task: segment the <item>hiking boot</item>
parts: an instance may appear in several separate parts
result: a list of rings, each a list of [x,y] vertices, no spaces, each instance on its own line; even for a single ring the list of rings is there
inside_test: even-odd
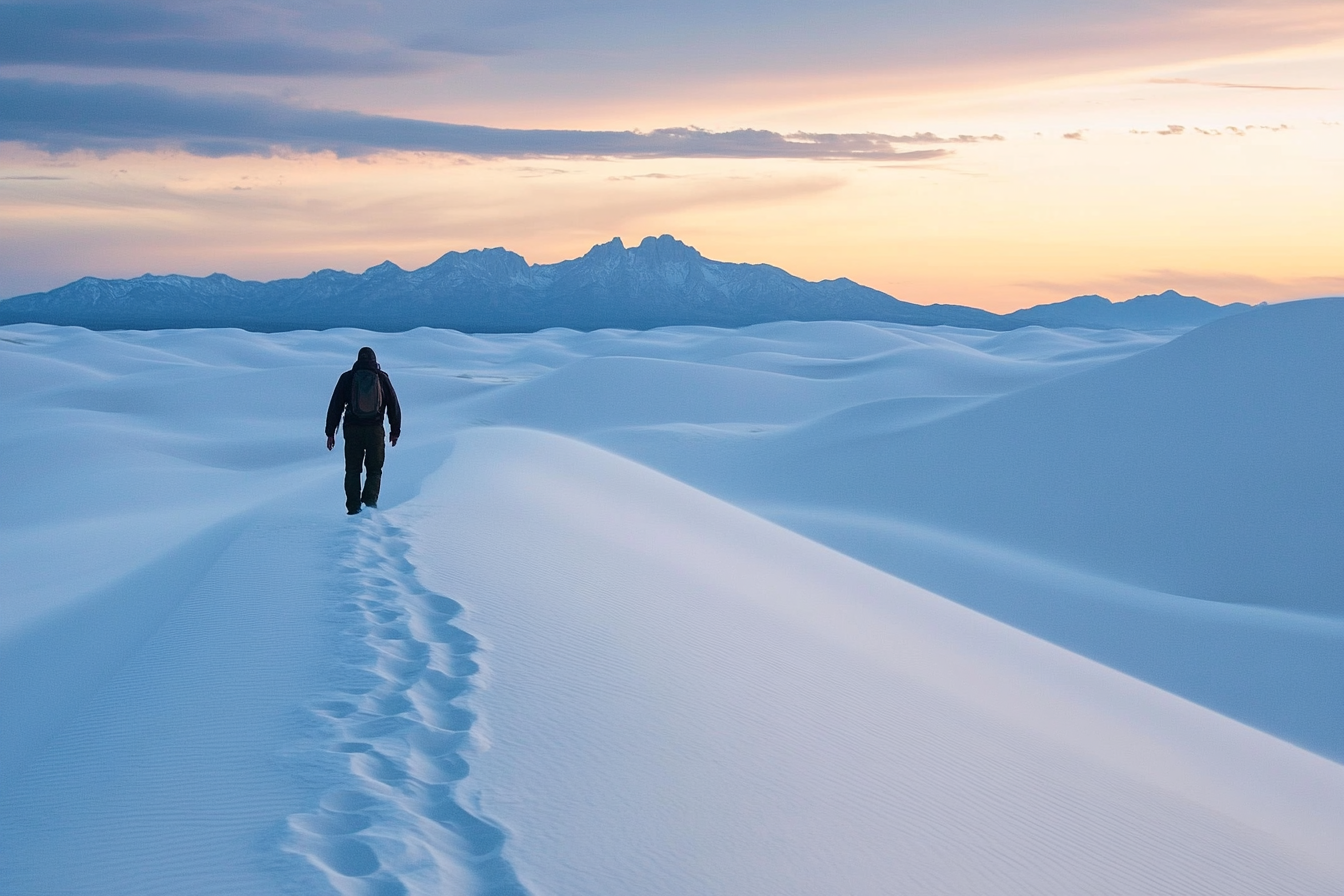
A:
[[[356,515],[360,513],[360,509],[357,508],[353,509],[347,509],[347,515]]]

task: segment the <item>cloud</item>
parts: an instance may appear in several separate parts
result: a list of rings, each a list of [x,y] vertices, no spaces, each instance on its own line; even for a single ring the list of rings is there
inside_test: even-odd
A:
[[[959,135],[952,137],[943,137],[927,132],[921,132],[915,134],[894,138],[898,142],[908,144],[945,144],[991,142],[1000,142],[1006,139],[1000,134],[983,135]]]
[[[73,3],[0,3],[0,65],[41,64],[130,69],[204,72],[217,74],[284,75],[381,74],[411,69],[411,59],[388,51],[350,51],[273,38],[259,39],[224,36],[231,22],[159,6],[122,3],[77,2]]]
[[[293,106],[253,94],[185,94],[162,88],[133,85],[83,85],[0,78],[0,140],[20,142],[52,153],[83,149],[104,152],[133,149],[180,149],[198,156],[271,155],[279,151],[332,152],[340,156],[360,156],[385,151],[421,151],[499,158],[562,157],[801,159],[906,162],[950,155],[949,149],[900,149],[903,144],[962,143],[981,138],[918,135],[781,133],[754,129],[714,132],[691,127],[664,128],[648,132],[506,129]]]
[[[1286,124],[1278,125],[1260,125],[1230,126],[1208,129],[1194,126],[1193,131],[1203,136],[1218,136],[1229,135],[1242,137],[1251,131],[1260,130],[1274,132],[1292,129]],[[1132,129],[1128,132],[1133,135],[1146,135],[1150,134],[1165,135],[1181,135],[1189,129],[1181,125],[1168,125],[1166,129],[1155,131]]]
[[[429,34],[419,35],[407,41],[405,46],[410,49],[431,52],[443,52],[477,56],[505,56],[518,52],[521,48],[521,42],[507,35],[462,29]]]
[[[1148,83],[1170,85],[1187,85],[1204,86],[1218,88],[1241,89],[1267,91],[1325,91],[1333,89],[1324,87],[1251,84],[1231,82],[1221,82],[1179,78],[1151,78]]]
[[[644,180],[676,180],[685,179],[687,175],[676,175],[657,172],[637,175],[607,176],[606,181],[621,182]]]

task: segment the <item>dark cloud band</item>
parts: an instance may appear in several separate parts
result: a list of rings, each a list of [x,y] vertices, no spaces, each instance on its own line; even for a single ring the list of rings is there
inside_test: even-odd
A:
[[[667,128],[649,132],[503,129],[298,107],[254,95],[194,95],[139,85],[80,85],[19,79],[0,79],[0,140],[16,141],[49,151],[177,148],[200,156],[267,155],[280,150],[358,156],[384,151],[427,151],[496,158],[563,157],[816,159],[821,160],[922,161],[950,154],[943,148],[902,149],[903,144],[968,143],[981,138],[965,136],[946,138],[924,133],[903,137],[879,134],[786,134],[750,129],[717,133],[693,128]]]
[[[228,36],[221,23],[201,14],[136,3],[77,2],[73,3],[0,3],[0,64],[40,64],[255,75],[358,75],[403,71],[414,66],[406,55],[389,52],[353,52],[284,39],[253,39]]]

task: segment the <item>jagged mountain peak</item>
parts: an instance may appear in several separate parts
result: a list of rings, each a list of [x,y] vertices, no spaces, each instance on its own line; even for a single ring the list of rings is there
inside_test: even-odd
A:
[[[628,252],[621,238],[617,236],[606,242],[596,244],[577,261],[589,260],[594,261],[608,260],[623,257]]]
[[[697,259],[704,258],[696,249],[668,234],[664,234],[657,237],[649,236],[645,237],[636,248],[628,251],[633,254],[651,255],[659,260],[676,260]]]
[[[421,270],[452,264],[459,261],[517,259],[521,261],[525,261],[522,256],[503,247],[490,247],[460,251],[450,251],[445,253]]]
[[[606,263],[634,262],[642,264],[685,261],[704,259],[696,249],[668,234],[658,236],[645,236],[635,247],[626,247],[621,237],[617,236],[606,242],[595,245],[578,260]]]
[[[49,292],[0,301],[0,324],[32,321],[103,329],[235,326],[260,330],[317,329],[344,325],[392,332],[426,325],[475,332],[517,332],[559,326],[583,329],[614,327],[638,329],[685,324],[734,327],[779,320],[864,320],[1002,330],[1031,325],[1054,326],[1157,328],[1191,327],[1247,308],[1243,305],[1220,308],[1173,291],[1116,304],[1097,295],[1080,297],[1003,316],[967,306],[909,304],[843,277],[814,284],[771,265],[716,262],[670,234],[646,237],[630,248],[618,236],[596,245],[579,258],[536,266],[503,247],[448,252],[424,267],[408,272],[389,260],[356,274],[324,269],[302,278],[267,282],[239,281],[219,273],[203,278],[168,275],[113,281],[86,278]]]

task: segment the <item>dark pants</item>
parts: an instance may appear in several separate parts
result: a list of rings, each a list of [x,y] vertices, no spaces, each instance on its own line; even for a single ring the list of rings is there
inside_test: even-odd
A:
[[[385,458],[385,432],[381,425],[370,426],[348,425],[343,428],[344,432],[345,478],[344,482],[347,509],[352,512],[360,510],[361,503],[375,505],[379,495],[382,470]],[[361,493],[360,480],[361,466],[367,470],[367,476]]]

